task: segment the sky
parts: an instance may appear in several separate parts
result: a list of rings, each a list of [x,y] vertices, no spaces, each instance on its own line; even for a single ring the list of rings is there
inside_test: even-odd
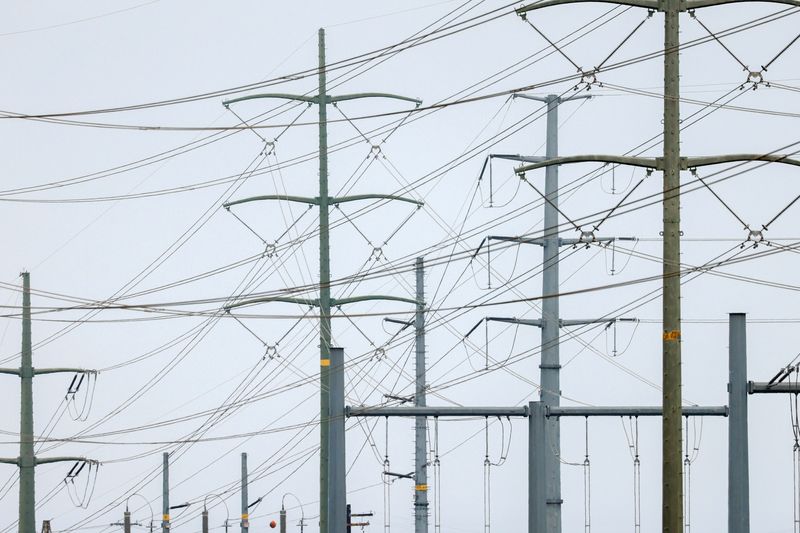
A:
[[[543,155],[545,148],[545,108],[511,93],[593,96],[565,103],[559,109],[559,154],[661,154],[663,16],[602,3],[544,9],[522,21],[503,1],[195,2],[180,0],[63,3],[49,0],[0,6],[2,174],[0,223],[6,229],[0,267],[0,366],[19,365],[21,271],[32,274],[34,367],[73,366],[100,371],[71,395],[71,374],[37,377],[34,389],[37,454],[86,456],[102,464],[66,481],[72,462],[37,467],[37,517],[59,531],[116,532],[126,504],[143,526],[161,514],[161,453],[170,452],[171,505],[191,504],[172,514],[176,532],[199,532],[204,505],[215,532],[238,526],[240,453],[248,453],[252,529],[261,531],[285,504],[292,532],[303,514],[308,532],[318,531],[318,330],[313,308],[272,302],[223,313],[224,306],[256,294],[314,297],[318,277],[317,212],[301,205],[267,200],[223,208],[226,202],[264,194],[318,195],[317,108],[271,98],[221,105],[227,99],[259,93],[315,94],[318,28],[325,28],[329,93],[383,92],[421,99],[421,106],[390,99],[352,100],[328,108],[331,194],[397,194],[425,204],[420,208],[404,202],[355,202],[331,209],[331,264],[334,297],[375,294],[413,298],[415,257],[426,258],[428,404],[520,406],[539,398],[539,331],[495,322],[464,335],[485,317],[539,318],[542,261],[539,247],[496,244],[475,254],[486,235],[542,235],[544,171],[516,176],[513,163],[495,160],[480,174],[488,154]],[[726,405],[728,313],[748,314],[748,379],[764,382],[796,358],[798,208],[796,171],[787,165],[727,164],[682,173],[682,262],[687,268],[682,294],[683,397],[688,405]],[[626,317],[636,321],[561,329],[562,405],[660,405],[661,369],[660,282],[661,174],[588,163],[560,167],[560,230],[567,239],[600,223],[597,237],[636,237],[635,241],[561,248],[561,318]],[[800,43],[783,50],[797,35],[797,9],[761,3],[710,8],[681,16],[682,155],[797,153]],[[641,532],[660,530],[661,421],[606,418],[562,421],[563,531],[615,532],[635,529],[634,435],[639,435]],[[525,420],[443,419],[429,426],[432,459],[438,449],[441,475],[429,481],[441,501],[430,522],[442,533],[524,530],[527,517],[527,428]],[[345,349],[348,405],[378,405],[414,392],[413,336],[383,318],[411,318],[408,303],[370,301],[335,310],[333,340]],[[384,482],[385,460],[393,473],[413,471],[413,420],[350,419],[347,423],[348,500],[356,512],[373,512],[367,531],[409,531],[413,525],[412,481]],[[749,397],[751,517],[753,528],[766,533],[793,532],[793,429],[789,398],[769,395]],[[727,422],[710,418],[688,421],[691,529],[712,533],[726,531]],[[0,455],[17,456],[19,385],[6,375]],[[16,472],[0,468],[0,531],[14,531],[17,508]],[[763,227],[768,243],[747,241],[748,232]],[[596,79],[579,75],[600,66]]]

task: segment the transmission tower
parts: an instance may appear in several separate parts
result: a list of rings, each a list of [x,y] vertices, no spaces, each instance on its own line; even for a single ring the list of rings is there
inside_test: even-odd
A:
[[[331,296],[329,206],[353,201],[374,200],[391,200],[405,202],[421,206],[421,202],[400,196],[380,194],[368,194],[334,197],[328,193],[328,171],[327,106],[339,102],[367,98],[386,98],[410,102],[419,107],[421,100],[387,93],[361,93],[332,96],[327,93],[326,78],[325,39],[324,28],[318,31],[319,43],[318,94],[313,96],[278,93],[250,95],[222,102],[226,107],[245,100],[272,98],[293,100],[318,105],[319,167],[319,196],[313,198],[282,195],[263,195],[234,201],[223,205],[227,210],[233,206],[254,201],[277,200],[296,202],[319,207],[319,297],[314,299],[276,297],[246,299],[227,306],[227,311],[237,307],[266,302],[286,302],[319,307],[320,318],[320,533],[342,533],[346,521],[344,505],[331,506],[331,500],[342,498],[345,491],[344,474],[337,471],[345,465],[337,465],[329,459],[331,446],[330,425],[332,417],[330,402],[330,373],[334,363],[331,358],[331,308],[351,303],[373,300],[389,300],[415,304],[417,300],[391,296],[370,295],[336,299]],[[332,477],[336,477],[337,485],[333,486]]]
[[[761,161],[786,163],[800,166],[800,162],[777,154],[741,154],[705,157],[682,157],[680,149],[680,72],[679,63],[680,41],[680,13],[707,7],[742,2],[742,0],[606,0],[610,3],[644,8],[652,12],[663,12],[665,17],[664,46],[663,157],[654,158],[607,155],[595,155],[560,157],[547,161],[525,165],[516,170],[521,174],[541,168],[570,163],[599,162],[636,166],[663,172],[663,224],[662,341],[663,388],[662,497],[662,528],[665,533],[680,533],[683,529],[683,480],[681,407],[682,403],[681,352],[681,287],[680,172],[703,166],[742,161]],[[547,7],[586,2],[597,0],[544,0],[517,8],[516,12],[525,19],[533,11]],[[795,6],[800,6],[800,0],[763,0]],[[594,78],[599,71],[579,72],[582,79],[588,75]]]
[[[47,458],[35,456],[34,447],[33,398],[33,380],[34,376],[59,373],[96,374],[96,371],[79,368],[34,368],[32,362],[31,306],[30,283],[30,274],[23,271],[22,337],[21,364],[20,368],[0,368],[0,374],[17,375],[21,381],[20,406],[21,410],[20,423],[20,450],[18,458],[0,458],[0,463],[17,465],[19,469],[19,533],[36,533],[35,467],[38,465],[59,462],[70,462],[89,463],[96,466],[98,463],[79,456],[51,457]]]

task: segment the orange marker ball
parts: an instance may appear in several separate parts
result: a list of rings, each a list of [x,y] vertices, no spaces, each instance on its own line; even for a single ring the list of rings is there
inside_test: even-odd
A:
[[[272,520],[269,524],[270,528],[275,528],[277,525],[276,521],[274,520]]]

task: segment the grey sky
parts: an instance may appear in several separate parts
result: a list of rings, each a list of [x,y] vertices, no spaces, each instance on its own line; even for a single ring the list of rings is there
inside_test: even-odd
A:
[[[246,205],[233,209],[260,237],[219,206],[222,201],[260,194],[316,195],[316,108],[292,107],[263,125],[299,124],[281,134],[260,172],[244,180],[184,192],[117,201],[81,202],[76,200],[159,191],[241,174],[265,147],[262,139],[247,129],[231,135],[196,129],[240,124],[216,97],[185,104],[65,119],[140,126],[187,127],[190,132],[88,127],[2,118],[2,191],[65,180],[117,167],[214,135],[215,142],[153,164],[82,183],[12,196],[0,191],[4,246],[0,305],[19,306],[18,271],[29,268],[34,289],[92,301],[147,291],[255,256],[257,260],[197,281],[124,299],[123,303],[151,304],[224,298],[241,291],[271,291],[314,283],[318,274],[316,239],[298,239],[317,219],[311,210],[281,238],[276,257],[256,257],[303,214],[304,208],[275,203]],[[203,437],[220,438],[185,447],[171,469],[172,503],[195,502],[172,522],[178,532],[199,532],[203,498],[237,482],[240,451],[248,452],[252,469],[268,474],[250,485],[251,500],[267,495],[252,512],[254,529],[266,528],[288,491],[302,500],[308,518],[318,514],[316,413],[318,409],[316,321],[291,318],[308,311],[298,306],[275,304],[249,309],[249,313],[280,316],[242,319],[266,345],[278,343],[279,358],[265,360],[262,342],[230,317],[156,354],[151,351],[204,324],[203,317],[117,322],[121,319],[159,318],[163,314],[108,310],[34,351],[34,366],[75,365],[103,369],[87,422],[61,417],[50,437],[67,438],[99,421],[139,391],[136,402],[90,431],[92,443],[45,444],[43,454],[82,454],[103,461],[89,509],[74,508],[62,481],[70,464],[37,469],[38,520],[53,518],[53,530],[111,531],[137,481],[160,466],[160,442],[181,440],[201,426],[206,415],[144,431],[96,435],[212,410],[245,387],[242,398],[274,392],[218,422]],[[344,103],[329,110],[331,143],[354,141],[331,156],[331,190],[389,194],[400,190],[427,203],[384,245],[384,241],[414,209],[402,203],[362,213],[357,206],[342,206],[358,230],[333,209],[332,274],[344,279],[366,266],[379,271],[403,266],[399,274],[337,288],[338,293],[410,295],[413,258],[421,249],[432,264],[426,284],[435,312],[427,341],[432,403],[515,405],[538,398],[538,331],[492,324],[488,331],[493,370],[486,373],[483,327],[465,344],[461,336],[485,315],[538,317],[538,307],[524,302],[456,313],[449,309],[473,302],[541,295],[540,249],[512,247],[492,253],[490,294],[485,256],[466,261],[484,236],[541,232],[542,202],[537,192],[514,176],[511,163],[494,162],[491,208],[487,181],[475,182],[487,152],[543,154],[545,120],[540,104],[504,95],[415,115],[374,151],[386,135],[361,136],[345,119],[408,109],[404,103],[378,100]],[[398,43],[462,5],[458,2],[196,2],[165,0],[152,2],[14,3],[0,7],[1,110],[33,114],[99,109],[165,100],[235,87],[315,68],[317,28],[326,27],[329,63]],[[707,273],[687,282],[683,295],[684,397],[695,404],[726,404],[728,312],[748,312],[749,377],[766,380],[796,355],[795,254],[774,247],[775,254],[720,268],[725,273],[785,284],[780,288]],[[342,69],[329,73],[331,92],[383,91],[421,98],[428,105],[474,93],[484,96],[575,75],[575,67],[516,16],[508,15],[366,65],[344,78]],[[722,47],[711,41],[682,52],[683,154],[768,153],[796,142],[800,51],[792,47],[764,73],[773,86],[739,91],[747,73]],[[658,289],[656,281],[562,298],[563,318],[622,314],[643,320],[617,326],[617,357],[613,356],[614,329],[586,328],[562,332],[562,402],[601,405],[660,404],[660,300],[631,309],[630,303]],[[560,153],[626,153],[658,134],[661,127],[662,62],[658,56],[598,75],[591,100],[561,107]],[[570,291],[658,275],[661,176],[655,172],[633,195],[656,203],[608,219],[597,234],[639,237],[633,257],[623,249],[563,249],[561,268],[563,290]],[[753,397],[750,410],[751,506],[754,531],[792,532],[792,434],[786,397]],[[408,335],[390,346],[384,359],[369,357],[395,332],[380,314],[410,311],[401,303],[348,307],[358,319],[335,318],[334,341],[347,349],[349,403],[377,404],[385,393],[411,394]],[[442,533],[483,530],[484,421],[440,421]],[[593,532],[633,530],[632,462],[620,420],[589,421]],[[585,70],[597,66],[646,15],[642,10],[595,5],[546,9],[531,19],[553,41],[581,29],[564,53]],[[687,172],[683,174],[683,261],[698,266],[720,255],[745,257],[771,248],[739,249],[743,225]],[[791,168],[746,166],[703,169],[716,191],[746,224],[758,229],[800,193]],[[722,39],[742,62],[757,71],[797,35],[797,9],[756,4],[699,11],[697,18],[716,33],[773,14],[787,15]],[[694,531],[725,531],[727,424],[715,419],[689,426],[700,447],[692,467],[691,516]],[[491,470],[491,521],[494,531],[523,531],[526,518],[526,426],[518,421],[493,424],[489,440],[492,459],[508,444],[508,462]],[[384,420],[352,422],[348,434],[348,487],[354,511],[375,511],[369,531],[382,531],[386,510],[381,472],[386,451]],[[588,226],[646,174],[621,167],[601,174],[589,164],[561,167],[563,213]],[[583,472],[585,438],[583,419],[563,422],[564,532],[583,528]],[[659,530],[660,521],[660,421],[639,421],[642,468],[642,532]],[[655,13],[607,64],[655,53],[662,47],[663,19]],[[35,391],[37,434],[59,410],[69,377],[37,377]],[[412,421],[391,420],[388,428],[391,471],[412,471]],[[412,524],[412,484],[401,479],[390,486],[391,529],[407,532]],[[5,380],[2,455],[16,456],[18,384]],[[42,341],[84,315],[81,310],[41,314],[34,323],[34,342]],[[2,366],[15,366],[20,332],[18,318],[0,322]],[[797,242],[797,206],[777,219],[766,234],[781,246]],[[0,528],[11,527],[17,511],[17,487],[0,486]],[[503,6],[504,2],[472,0],[457,12],[459,22]],[[315,76],[262,89],[271,92],[314,92]],[[234,108],[247,121],[280,103],[258,99]],[[160,510],[160,477],[135,490]],[[685,44],[708,34],[686,14],[681,37]],[[402,115],[355,120],[362,133],[384,127]],[[535,94],[569,94],[576,80],[535,88]],[[225,500],[237,528],[239,495],[234,485]],[[129,501],[137,519],[149,522],[149,510],[138,496]],[[65,306],[65,300],[34,293],[33,306]],[[220,526],[226,510],[213,498],[212,525]],[[153,270],[147,268],[176,242],[185,243]],[[734,108],[711,111],[702,104],[720,99]],[[220,300],[179,309],[215,310]],[[541,190],[544,173],[529,173],[528,180]],[[304,161],[276,171],[274,166],[308,154]],[[269,142],[284,128],[257,130]],[[644,145],[646,155],[659,155],[658,141]],[[386,260],[370,261],[374,248],[382,248]],[[0,483],[15,474],[0,468]],[[280,432],[232,438],[275,428]],[[562,218],[565,237],[575,230]],[[147,353],[141,361],[110,370]],[[450,252],[459,259],[443,266]]]

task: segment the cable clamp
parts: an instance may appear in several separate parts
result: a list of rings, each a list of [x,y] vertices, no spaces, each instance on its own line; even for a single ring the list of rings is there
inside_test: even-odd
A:
[[[274,243],[267,243],[263,254],[266,257],[270,258],[274,257],[277,253],[277,244],[276,242]]]
[[[382,247],[374,247],[370,256],[370,260],[378,261],[382,259],[384,255]]]
[[[377,347],[373,353],[371,360],[380,361],[385,358],[386,352],[384,348],[382,347]]]
[[[379,145],[372,145],[370,150],[370,154],[373,158],[377,158],[382,152],[381,146]]]
[[[270,141],[266,141],[265,139],[264,144],[265,144],[264,148],[261,153],[261,155],[270,155],[274,153],[276,140]]]
[[[273,345],[266,345],[265,350],[265,354],[262,359],[263,360],[269,359],[271,360],[277,357],[280,357],[277,350],[277,344]]]

